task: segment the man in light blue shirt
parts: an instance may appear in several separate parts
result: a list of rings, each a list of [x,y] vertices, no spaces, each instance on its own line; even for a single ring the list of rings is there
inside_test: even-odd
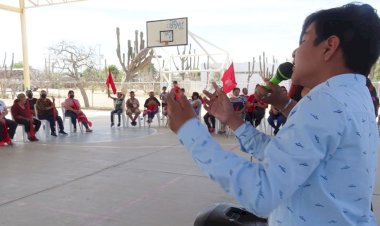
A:
[[[296,52],[294,72],[292,76],[293,83],[312,89],[298,104],[285,96],[278,94],[279,87],[271,84],[272,95],[267,95],[263,100],[273,105],[288,117],[288,121],[276,136],[272,137],[259,132],[249,124],[245,124],[234,112],[226,95],[214,84],[216,91],[213,95],[205,91],[205,109],[234,130],[243,151],[250,153],[258,159],[258,163],[253,163],[222,148],[210,135],[195,117],[194,112],[184,96],[175,102],[173,93],[167,98],[170,121],[170,128],[177,134],[180,141],[189,151],[196,163],[210,179],[219,184],[224,190],[232,195],[248,210],[260,216],[269,216],[269,226],[317,226],[326,225],[355,226],[359,225],[372,226],[376,225],[376,220],[370,208],[375,176],[379,138],[374,115],[374,109],[365,81],[371,67],[379,57],[380,49],[380,20],[374,9],[370,5],[350,4],[345,6],[316,12],[307,17],[302,30],[300,44]],[[259,90],[260,98],[263,92]]]

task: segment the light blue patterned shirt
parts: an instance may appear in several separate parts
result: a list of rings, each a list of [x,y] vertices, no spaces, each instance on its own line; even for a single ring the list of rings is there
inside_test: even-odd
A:
[[[376,219],[370,209],[376,168],[379,137],[374,115],[374,109],[368,89],[365,85],[365,79],[363,75],[343,74],[335,76],[313,88],[291,111],[286,123],[276,136],[272,137],[259,132],[248,123],[239,127],[235,132],[243,151],[251,154],[258,159],[258,163],[252,163],[244,158],[223,149],[210,135],[204,126],[196,119],[189,120],[178,130],[178,137],[183,145],[190,151],[195,162],[209,178],[218,183],[224,190],[232,195],[247,209],[260,216],[269,216],[269,225],[274,226],[320,226],[328,225],[351,226],[376,226]]]

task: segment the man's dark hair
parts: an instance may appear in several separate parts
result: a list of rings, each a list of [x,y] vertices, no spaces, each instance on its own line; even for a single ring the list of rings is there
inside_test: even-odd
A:
[[[237,87],[233,89],[233,93],[234,92],[237,90],[241,91],[239,90],[241,89]]]
[[[199,98],[199,96],[200,96],[198,92],[193,92],[192,97],[196,97]]]
[[[174,84],[178,84],[178,82],[176,81],[171,82]]]
[[[69,90],[68,93],[68,95],[74,93],[74,91],[73,90]]]
[[[340,7],[323,10],[318,11],[310,15],[305,19],[300,38],[300,42],[301,44],[303,34],[305,33],[307,28],[313,23],[315,24],[316,38],[313,43],[317,45],[331,36],[336,35],[340,40],[340,47],[342,50],[346,66],[355,73],[359,73],[367,76],[369,73],[372,66],[377,60],[379,58],[380,50],[380,20],[375,9],[371,6],[367,4],[355,3],[351,3]]]

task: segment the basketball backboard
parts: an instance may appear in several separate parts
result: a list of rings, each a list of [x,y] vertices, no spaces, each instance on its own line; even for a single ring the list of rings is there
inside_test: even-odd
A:
[[[188,24],[186,16],[185,18],[178,18],[161,20],[149,21],[146,22],[147,43],[147,47],[162,47],[169,46],[188,45]]]

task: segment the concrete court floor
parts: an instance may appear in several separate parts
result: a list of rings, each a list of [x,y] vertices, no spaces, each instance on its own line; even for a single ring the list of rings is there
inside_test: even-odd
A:
[[[233,202],[235,201],[202,174],[197,168],[189,155],[179,143],[173,133],[164,127],[159,128],[154,124],[152,128],[109,128],[109,112],[96,112],[88,111],[88,116],[95,124],[93,133],[76,133],[56,138],[49,137],[44,141],[26,144],[22,142],[20,131],[17,132],[17,141],[13,147],[0,147],[0,226],[142,226],[192,226],[197,213],[215,203],[222,202]],[[215,136],[225,147],[240,153],[239,146],[233,137]],[[378,223],[380,218],[380,183],[377,183],[373,201]],[[380,176],[376,176],[380,182]]]

